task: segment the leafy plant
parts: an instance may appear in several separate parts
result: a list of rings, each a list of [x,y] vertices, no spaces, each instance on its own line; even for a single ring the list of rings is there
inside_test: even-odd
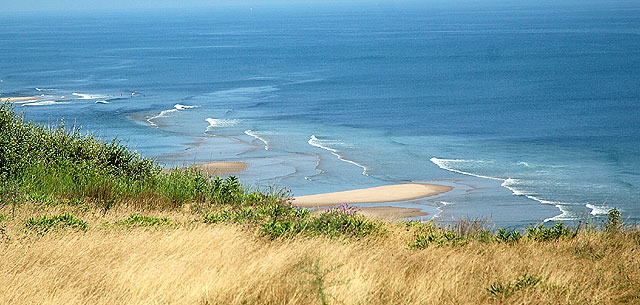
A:
[[[317,295],[321,305],[325,305],[329,304],[329,297],[335,298],[327,293],[326,289],[330,287],[342,283],[340,282],[331,282],[327,281],[327,277],[330,273],[343,266],[341,263],[328,268],[322,268],[318,259],[313,260],[304,260],[297,264],[297,267],[303,272],[311,276],[311,278],[305,282],[312,287],[311,292]]]
[[[605,232],[612,233],[618,232],[622,229],[621,212],[616,208],[612,208],[614,209],[609,210],[607,214],[608,218],[604,228]]]
[[[497,231],[496,235],[496,239],[500,242],[507,243],[511,243],[519,241],[522,237],[522,235],[515,229],[508,231],[506,229],[502,228]]]
[[[548,228],[541,224],[537,226],[527,228],[527,237],[534,240],[539,241],[555,241],[561,238],[571,238],[575,236],[575,233],[571,231],[562,223],[555,223],[552,227]]]
[[[132,214],[126,219],[116,223],[129,226],[156,226],[171,225],[174,223],[168,218],[160,218],[147,216],[143,216],[138,214]]]
[[[72,215],[67,213],[68,214],[49,216],[44,216],[37,219],[31,218],[26,222],[25,226],[27,230],[30,230],[40,234],[43,234],[55,230],[59,229],[68,228],[74,229],[78,231],[86,231],[88,228],[88,224],[81,219],[76,218]]]
[[[409,243],[409,247],[413,249],[423,249],[433,244],[441,246],[442,245],[463,244],[467,242],[467,240],[457,235],[455,231],[447,230],[433,230],[435,231],[425,234],[421,234],[416,237],[415,240]]]
[[[516,292],[525,289],[531,289],[537,286],[543,277],[532,275],[525,273],[519,278],[512,282],[508,282],[505,284],[498,282],[492,283],[487,289],[488,293],[495,297],[504,298],[508,297],[512,295]]]

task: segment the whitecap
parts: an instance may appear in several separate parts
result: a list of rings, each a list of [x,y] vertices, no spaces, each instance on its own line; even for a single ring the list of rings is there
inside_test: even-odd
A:
[[[183,105],[179,104],[175,104],[173,109],[164,110],[159,113],[158,115],[148,118],[147,121],[149,124],[155,127],[159,127],[158,126],[154,121],[155,120],[169,115],[180,110],[183,110],[197,108],[200,106]]]
[[[501,178],[480,175],[476,174],[459,170],[452,167],[452,163],[487,163],[487,161],[477,160],[452,159],[442,159],[433,157],[429,160],[435,164],[442,169],[453,172],[457,173],[476,177],[481,178],[495,180],[505,180]]]
[[[168,109],[170,110],[165,110],[161,111],[158,115],[154,116],[151,117],[147,119],[147,122],[151,125],[155,127],[158,127],[158,125],[153,121],[160,118],[165,117],[170,114],[179,110],[175,109]]]
[[[591,210],[590,214],[595,216],[602,215],[607,215],[610,210],[614,208],[612,207],[610,207],[603,204],[601,205],[586,204],[585,206]]]
[[[59,102],[51,100],[46,100],[48,101],[41,101],[30,103],[23,104],[22,106],[45,106],[52,105],[65,104],[69,104],[69,102]]]
[[[318,139],[315,135],[312,135],[307,143],[313,146],[329,151],[341,161],[357,166],[363,169],[362,175],[369,176],[368,171],[370,170],[365,166],[352,160],[346,159],[341,155],[340,155],[338,150],[326,145],[339,144],[345,144],[339,141],[325,140]]]
[[[200,106],[183,105],[179,104],[175,104],[174,107],[175,109],[179,110],[192,109],[197,108]]]
[[[94,102],[97,104],[109,104],[109,101],[105,100],[100,100],[98,101]]]
[[[85,100],[98,99],[105,98],[108,96],[104,95],[90,94],[85,94],[74,92],[73,91],[72,95],[76,96],[81,100]]]
[[[231,119],[224,119],[206,118],[205,121],[209,123],[209,126],[206,128],[205,133],[210,131],[216,128],[227,127],[231,127],[237,125],[240,121],[241,120]]]
[[[254,131],[249,129],[244,131],[245,134],[254,138],[264,143],[264,148],[265,150],[269,150],[269,142],[258,134],[258,133]]]

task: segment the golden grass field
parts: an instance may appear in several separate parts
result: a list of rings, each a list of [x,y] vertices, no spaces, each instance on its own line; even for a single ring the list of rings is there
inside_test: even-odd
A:
[[[209,225],[191,221],[195,217],[188,212],[157,213],[152,215],[172,218],[177,224],[157,227],[130,227],[117,225],[115,220],[125,218],[128,212],[112,213],[105,216],[88,211],[79,216],[91,223],[87,232],[64,229],[40,235],[26,232],[22,226],[26,216],[4,219],[5,232],[0,243],[0,304],[322,304],[324,300],[328,304],[640,304],[640,234],[638,230],[612,234],[584,231],[573,239],[548,242],[540,242],[524,239],[512,244],[506,243],[472,241],[463,245],[434,245],[421,250],[407,247],[415,233],[403,222],[386,224],[386,233],[358,240],[321,237],[305,237],[271,240],[256,236],[255,231],[236,225]],[[516,283],[528,274],[540,281],[529,286]],[[491,285],[505,287],[503,292],[490,293]]]

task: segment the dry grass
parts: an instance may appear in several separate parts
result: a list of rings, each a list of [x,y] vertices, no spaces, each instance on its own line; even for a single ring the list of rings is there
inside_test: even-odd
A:
[[[159,214],[155,216],[169,217],[182,223],[176,226],[123,228],[114,224],[115,220],[124,218],[130,211],[123,211],[119,214],[103,216],[88,212],[81,216],[93,226],[87,231],[62,230],[44,235],[27,234],[18,224],[23,220],[5,220],[10,240],[0,241],[0,304],[321,304],[323,298],[331,304],[640,304],[640,235],[637,230],[613,235],[584,231],[574,239],[555,242],[539,242],[523,240],[513,244],[472,242],[465,245],[430,246],[423,250],[408,249],[407,243],[414,237],[401,223],[390,224],[387,235],[360,240],[333,240],[321,237],[268,241],[239,226],[211,225],[190,222],[192,215],[182,212]],[[540,277],[540,282],[529,287],[491,294],[488,290],[492,284],[500,283],[505,287],[515,282],[525,274]]]

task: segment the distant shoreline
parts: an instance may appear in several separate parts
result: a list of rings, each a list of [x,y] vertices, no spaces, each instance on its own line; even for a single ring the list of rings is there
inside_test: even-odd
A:
[[[41,98],[42,97],[35,96],[31,96],[29,97],[4,97],[0,98],[0,102],[15,101],[21,101],[36,100],[40,100]]]

